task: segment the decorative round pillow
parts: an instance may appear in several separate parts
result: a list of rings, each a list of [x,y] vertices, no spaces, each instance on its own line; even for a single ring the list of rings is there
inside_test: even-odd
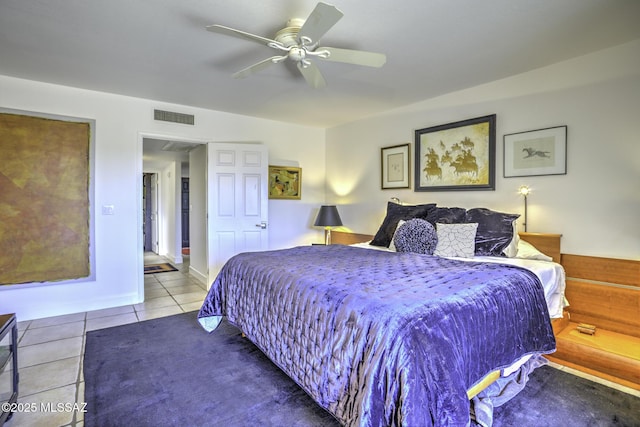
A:
[[[411,252],[431,255],[434,253],[437,243],[437,234],[436,230],[432,224],[425,220],[416,218],[407,221],[400,226],[396,231],[394,237],[394,244],[398,252]]]

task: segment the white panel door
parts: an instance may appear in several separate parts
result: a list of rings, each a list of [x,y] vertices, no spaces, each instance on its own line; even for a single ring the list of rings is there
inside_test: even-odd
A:
[[[264,250],[268,249],[268,151],[266,146],[259,144],[208,143],[208,208],[209,284],[213,281],[223,264],[232,256],[241,252]]]

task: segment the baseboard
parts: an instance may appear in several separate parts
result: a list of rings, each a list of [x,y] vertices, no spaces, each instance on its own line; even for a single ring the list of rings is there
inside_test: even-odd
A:
[[[204,285],[208,288],[209,285],[208,280],[208,276],[204,274],[203,274],[192,266],[190,266],[189,269],[189,274],[193,276],[196,280]]]

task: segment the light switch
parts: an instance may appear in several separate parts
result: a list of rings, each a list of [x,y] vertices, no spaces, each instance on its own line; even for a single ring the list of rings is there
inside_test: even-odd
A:
[[[102,214],[105,215],[114,215],[114,205],[103,205],[102,208]]]

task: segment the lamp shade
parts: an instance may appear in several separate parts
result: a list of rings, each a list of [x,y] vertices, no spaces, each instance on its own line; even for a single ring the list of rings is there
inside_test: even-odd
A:
[[[336,205],[324,205],[321,206],[314,224],[316,226],[341,226],[342,222],[337,209]]]

